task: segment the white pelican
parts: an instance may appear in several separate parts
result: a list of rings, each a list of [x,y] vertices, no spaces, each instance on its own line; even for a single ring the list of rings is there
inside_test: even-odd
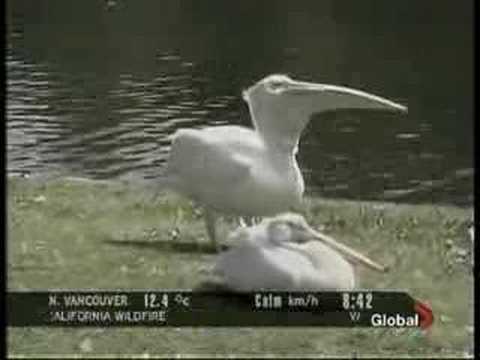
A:
[[[406,107],[383,98],[361,91],[338,86],[296,81],[284,75],[269,75],[243,92],[243,97],[249,107],[254,129],[238,126],[219,126],[200,129],[180,129],[174,135],[163,184],[175,191],[191,198],[206,207],[205,216],[208,234],[215,245],[216,238],[215,227],[216,211],[239,216],[271,216],[298,208],[301,203],[304,190],[304,181],[295,158],[301,133],[307,124],[312,113],[348,108],[365,109],[377,109],[407,111]]]
[[[473,244],[474,240],[474,223],[473,220],[470,226],[469,224],[468,231],[470,239],[472,242]]]
[[[276,290],[299,291],[346,290],[355,288],[354,268],[348,261],[365,265],[378,271],[386,271],[386,268],[376,263],[355,251],[312,229],[301,215],[290,213],[285,213],[272,218],[266,219],[259,224],[251,227],[241,228],[231,233],[228,240],[234,243],[233,247],[219,255],[214,268],[214,273],[222,277],[224,286],[235,291]],[[349,261],[345,259],[342,255],[346,256]],[[315,239],[321,241],[310,241]]]

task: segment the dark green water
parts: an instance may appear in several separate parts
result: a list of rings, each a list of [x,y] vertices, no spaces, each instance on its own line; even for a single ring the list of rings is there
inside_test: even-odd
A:
[[[240,96],[241,90],[270,73],[285,73],[297,79],[342,85],[362,89],[409,106],[409,115],[351,111],[314,116],[302,138],[298,159],[306,180],[308,193],[355,199],[393,199],[398,201],[470,204],[473,200],[473,8],[472,1],[220,1],[120,0],[108,3],[100,0],[9,0],[7,4],[7,165],[9,173],[37,175],[54,172],[104,178],[133,173],[146,178],[153,178],[161,173],[168,153],[170,137],[177,128],[224,124],[250,125],[248,110]]]

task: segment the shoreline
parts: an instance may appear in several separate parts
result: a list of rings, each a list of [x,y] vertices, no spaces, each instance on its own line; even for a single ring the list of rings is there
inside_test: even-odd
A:
[[[38,186],[43,186],[56,184],[66,184],[92,186],[107,186],[118,187],[151,191],[147,188],[155,186],[155,180],[126,178],[124,179],[97,179],[73,176],[66,176],[62,177],[54,175],[44,176],[24,177],[17,175],[7,174],[7,191],[9,183],[23,182],[33,187]],[[421,206],[444,207],[453,207],[471,210],[473,218],[474,201],[463,201],[462,203],[444,202],[432,202],[415,200],[405,201],[396,201],[393,196],[389,199],[382,200],[380,199],[355,199],[339,197],[320,196],[306,192],[304,196],[307,202],[323,202],[325,201],[330,202],[351,203],[392,206]],[[181,197],[183,196],[175,194],[174,197]]]

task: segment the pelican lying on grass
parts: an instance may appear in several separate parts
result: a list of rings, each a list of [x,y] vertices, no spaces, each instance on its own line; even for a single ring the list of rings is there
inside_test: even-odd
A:
[[[272,218],[263,220],[260,224],[250,227],[238,229],[230,234],[229,240],[232,244],[232,248],[220,254],[214,268],[214,273],[220,276],[225,287],[231,290],[238,291],[273,290],[299,291],[346,290],[355,288],[355,277],[353,264],[361,264],[380,272],[385,272],[387,268],[378,264],[357,252],[325,235],[314,230],[308,225],[303,217],[297,214],[285,213]]]
[[[269,75],[243,92],[243,98],[248,104],[254,129],[238,126],[219,126],[200,129],[180,129],[174,135],[170,155],[164,180],[164,185],[206,206],[205,216],[208,234],[215,245],[216,238],[215,222],[218,212],[241,216],[271,216],[298,208],[301,204],[304,188],[304,181],[295,158],[301,133],[309,121],[311,114],[340,109],[361,109],[384,110],[406,112],[406,107],[386,99],[361,91],[338,86],[299,81],[294,80],[284,75]]]

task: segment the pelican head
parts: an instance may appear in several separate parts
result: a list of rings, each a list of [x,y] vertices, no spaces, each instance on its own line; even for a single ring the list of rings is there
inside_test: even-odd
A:
[[[310,228],[303,216],[295,213],[284,213],[271,218],[266,218],[259,224],[248,227],[240,227],[230,233],[226,243],[237,244],[242,244],[250,246],[262,246],[266,245],[283,246],[290,244],[302,244],[312,240],[312,234],[308,232]]]
[[[284,213],[272,218],[264,220],[263,224],[266,225],[267,232],[269,241],[277,245],[289,247],[296,246],[296,244],[302,244],[314,240],[320,241],[347,258],[350,262],[364,265],[374,270],[381,272],[386,272],[388,268],[377,263],[353,249],[340,243],[328,236],[315,230],[309,226],[303,216],[293,213]]]
[[[302,244],[312,240],[312,234],[309,232],[310,228],[303,216],[293,213],[284,213],[266,221],[267,231],[269,240],[276,244],[282,245],[288,242]]]
[[[293,80],[286,75],[274,74],[266,77],[247,89],[243,91],[243,99],[248,103],[252,119],[256,128],[266,141],[270,143],[285,144],[295,148],[302,131],[313,113],[332,111],[340,109],[360,109],[383,110],[406,112],[407,108],[390,100],[361,91],[339,86]]]

